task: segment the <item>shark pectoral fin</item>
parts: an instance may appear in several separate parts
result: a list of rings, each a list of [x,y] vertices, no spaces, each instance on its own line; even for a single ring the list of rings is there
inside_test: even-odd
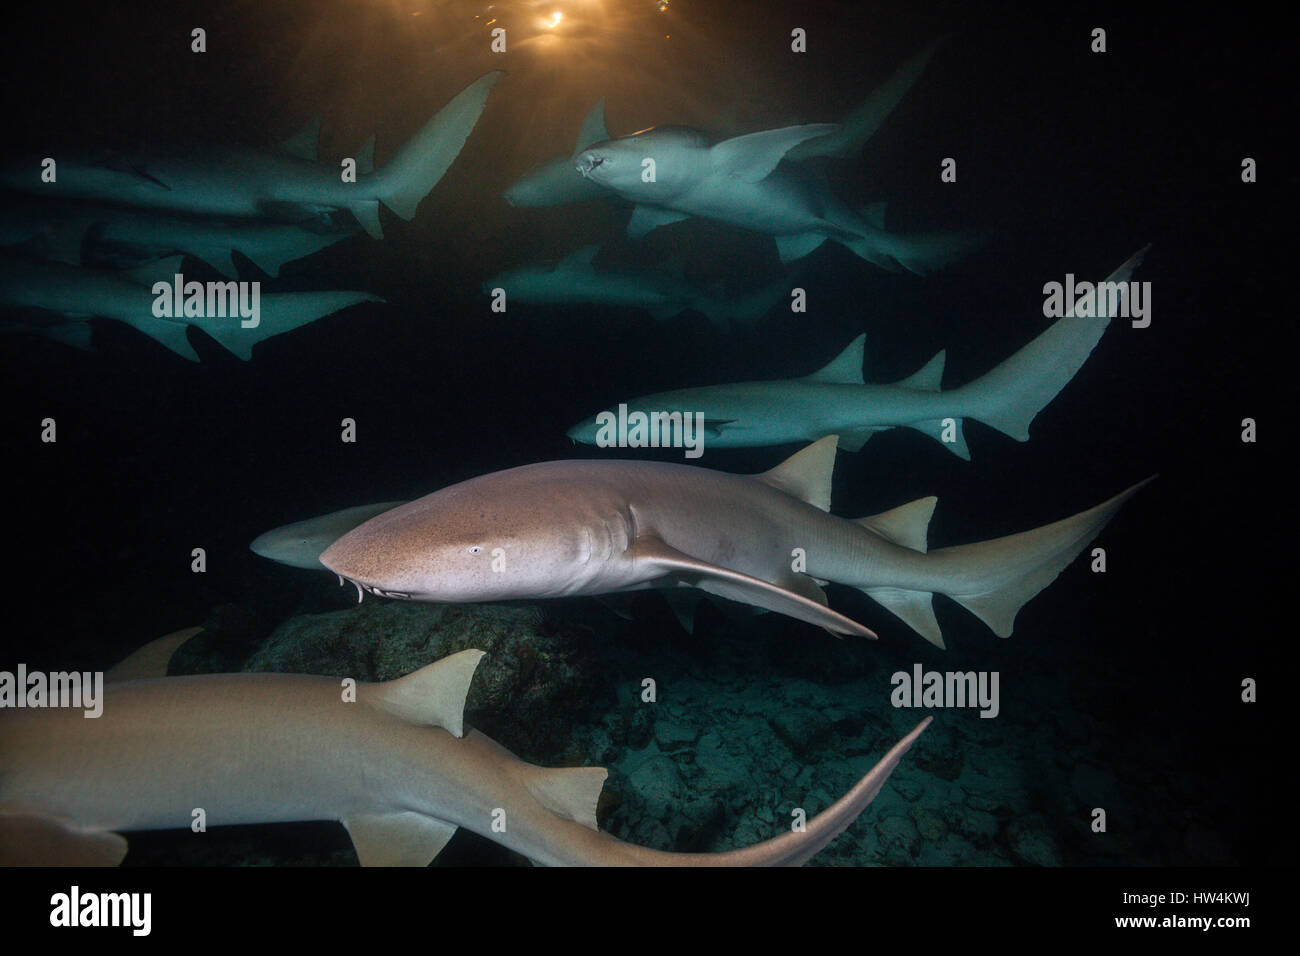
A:
[[[863,333],[858,336],[840,353],[825,366],[807,377],[805,381],[834,384],[864,385],[863,373],[864,349],[866,335]]]
[[[869,427],[854,429],[842,429],[839,436],[839,447],[846,451],[853,452],[859,451],[874,434],[881,429]]]
[[[820,247],[827,238],[826,234],[810,232],[790,235],[775,235],[780,261],[784,264],[803,258]]]
[[[634,618],[623,599],[626,595],[614,594],[595,596],[595,600],[617,616],[624,620],[633,622]]]
[[[362,866],[411,867],[426,867],[442,850],[458,829],[455,825],[412,811],[360,814],[348,817],[342,821],[349,834]]]
[[[439,660],[399,679],[381,684],[367,685],[364,694],[371,705],[413,724],[442,727],[457,737],[463,736],[463,714],[465,702],[474,673],[485,652],[475,649],[467,649]]]
[[[715,145],[710,150],[710,162],[714,169],[748,183],[756,183],[766,178],[777,166],[790,150],[804,141],[833,133],[839,128],[834,124],[813,124],[762,131],[726,140]]]
[[[710,594],[773,611],[822,627],[836,634],[875,637],[874,632],[804,595],[746,574],[698,560],[678,551],[653,535],[642,535],[631,550],[634,560],[638,563]]]
[[[128,842],[120,835],[107,831],[81,829],[54,818],[37,815],[0,812],[0,866],[118,866],[126,855]]]
[[[114,683],[135,680],[161,678],[167,676],[168,663],[177,649],[191,638],[205,630],[201,627],[191,627],[157,639],[138,649],[104,674],[105,683]]]
[[[876,515],[856,519],[856,523],[891,542],[925,554],[928,547],[928,526],[937,503],[937,497],[929,495]]]
[[[667,225],[689,218],[687,214],[657,207],[642,205],[637,205],[634,210],[627,226],[627,234],[630,238],[639,239],[655,229]]]
[[[945,646],[937,619],[934,613],[931,593],[893,588],[863,588],[863,592],[903,621],[930,643],[942,650]]]
[[[378,202],[373,200],[365,200],[351,204],[349,208],[360,225],[372,239],[382,240],[384,236],[378,213]]]
[[[608,775],[604,768],[592,767],[549,769],[530,766],[523,783],[537,801],[559,816],[576,822],[593,830],[598,830],[596,815],[597,804],[605,781]]]
[[[830,510],[832,477],[838,441],[838,435],[829,435],[807,446],[770,471],[752,477],[757,480],[826,511]]]

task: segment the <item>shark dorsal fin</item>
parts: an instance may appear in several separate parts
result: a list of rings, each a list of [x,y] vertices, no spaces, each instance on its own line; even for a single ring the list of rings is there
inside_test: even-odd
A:
[[[605,100],[602,96],[593,106],[584,119],[575,147],[575,153],[597,143],[603,142],[610,139],[605,122]]]
[[[928,496],[905,504],[879,514],[855,520],[857,524],[890,541],[913,550],[925,553],[928,547],[928,528],[938,497]]]
[[[552,769],[529,767],[530,771],[524,782],[528,790],[537,800],[554,813],[594,830],[598,829],[596,817],[597,803],[608,773],[604,768],[592,767]]]
[[[426,867],[439,854],[457,830],[456,825],[413,811],[366,813],[349,816],[343,820],[362,866],[401,866]]]
[[[831,384],[844,384],[863,385],[864,381],[862,372],[864,355],[865,332],[856,337],[844,350],[825,366],[807,377],[808,381]]]
[[[833,124],[814,124],[762,131],[726,140],[710,148],[710,160],[713,167],[745,182],[753,183],[761,181],[771,173],[791,149],[806,140],[834,132],[838,127]]]
[[[194,636],[203,631],[203,627],[191,627],[152,641],[132,653],[105,674],[105,683],[114,683],[126,681],[162,678],[166,676],[169,662],[176,650]]]
[[[442,727],[457,737],[463,736],[463,714],[466,697],[476,668],[485,652],[475,649],[468,649],[444,658],[394,681],[368,686],[368,703],[412,724]]]
[[[946,350],[941,350],[928,362],[916,372],[895,384],[901,387],[927,391],[939,391],[943,375],[946,358]]]
[[[600,249],[599,245],[591,244],[580,248],[567,256],[557,265],[557,269],[568,270],[578,270],[591,271],[594,258]]]
[[[279,150],[284,154],[297,158],[313,162],[317,161],[318,155],[318,148],[321,120],[320,114],[316,114],[299,130],[290,137],[279,144]]]
[[[372,173],[374,169],[374,158],[376,138],[373,133],[358,151],[355,158],[356,166],[357,175],[366,175]]]
[[[807,502],[824,511],[830,511],[832,478],[838,441],[838,436],[830,435],[810,444],[770,471],[754,476],[759,480],[781,491]]]

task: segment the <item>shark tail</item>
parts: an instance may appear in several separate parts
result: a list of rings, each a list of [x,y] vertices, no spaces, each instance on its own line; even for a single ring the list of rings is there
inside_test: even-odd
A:
[[[640,858],[633,862],[652,865],[739,866],[800,866],[824,848],[852,824],[871,803],[902,759],[933,719],[928,716],[898,742],[841,798],[807,822],[802,831],[793,830],[746,848],[714,854],[686,854],[664,853],[634,848]]]
[[[313,292],[265,294],[261,296],[259,322],[255,327],[244,328],[238,317],[223,320],[216,330],[205,328],[222,346],[242,360],[250,360],[253,346],[260,342],[310,323],[322,317],[363,302],[382,302],[381,298],[369,293],[353,291],[322,291]]]
[[[904,270],[920,276],[928,275],[967,256],[980,246],[987,238],[986,233],[975,230],[958,230],[914,235],[891,233],[869,228],[865,236],[843,240],[844,244],[861,258],[890,271]]]
[[[1063,390],[1086,361],[1104,333],[1112,316],[1082,317],[1066,315],[1013,355],[980,378],[952,392],[955,403],[967,410],[967,414],[1018,441],[1028,441],[1029,425],[1041,410]],[[1132,256],[1104,281],[1126,284],[1150,247],[1146,246]]]
[[[419,204],[439,181],[457,157],[483,111],[488,95],[504,73],[493,71],[481,77],[458,94],[397,150],[385,165],[369,178],[372,188],[369,199],[357,201],[351,208],[359,221],[374,238],[383,238],[375,199],[405,220],[412,220]]]
[[[936,571],[949,581],[941,591],[979,618],[1000,637],[1010,637],[1018,611],[1053,581],[1092,541],[1131,497],[1157,476],[1151,476],[1099,505],[1078,514],[1038,528],[992,540],[936,550],[929,554]]]

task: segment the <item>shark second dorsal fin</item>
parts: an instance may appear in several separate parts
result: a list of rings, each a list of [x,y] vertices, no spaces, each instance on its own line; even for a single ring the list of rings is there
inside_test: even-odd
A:
[[[553,813],[594,830],[598,829],[596,817],[597,804],[608,774],[604,768],[592,767],[552,769],[530,767],[525,780],[525,785],[534,798]]]
[[[835,132],[838,127],[834,124],[814,124],[762,131],[726,140],[710,148],[710,160],[713,168],[748,183],[756,183],[766,178],[792,148],[807,140]]]
[[[410,723],[440,727],[460,738],[463,734],[463,714],[466,697],[476,668],[485,652],[475,649],[468,649],[444,658],[394,681],[368,686],[368,703]]]
[[[946,350],[941,350],[928,362],[916,372],[896,383],[900,387],[926,391],[939,391],[943,375],[946,358]]]
[[[106,684],[127,681],[162,678],[166,676],[169,662],[176,650],[194,636],[203,631],[203,627],[191,627],[160,638],[141,647],[104,674]]]
[[[860,385],[865,384],[862,372],[864,355],[865,333],[861,333],[844,350],[825,366],[807,377],[806,381],[833,384],[849,384]]]
[[[317,161],[319,137],[321,125],[321,119],[320,114],[315,114],[303,127],[290,137],[279,144],[279,151],[286,155],[313,162]]]
[[[372,134],[358,151],[355,158],[357,175],[366,175],[374,172],[374,158],[376,137]]]
[[[876,515],[857,519],[857,523],[883,538],[907,548],[924,553],[928,550],[928,527],[937,502],[937,497],[930,496],[913,501]]]
[[[593,106],[585,118],[576,142],[575,153],[595,144],[603,142],[610,138],[606,128],[605,119],[605,100],[602,96]]]
[[[426,867],[443,849],[456,831],[457,826],[411,810],[386,813],[366,813],[353,815],[342,821],[349,834],[362,866],[397,866]]]
[[[832,478],[838,441],[838,436],[830,435],[810,444],[770,471],[753,476],[758,480],[775,488],[809,503],[824,511],[830,511]]]

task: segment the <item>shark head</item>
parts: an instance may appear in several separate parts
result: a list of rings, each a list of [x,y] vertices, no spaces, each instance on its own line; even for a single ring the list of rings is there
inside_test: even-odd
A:
[[[680,127],[661,127],[647,130],[594,144],[578,151],[573,160],[575,168],[586,179],[634,200],[653,197],[662,199],[675,194],[696,180],[708,169],[708,142],[696,131]]]
[[[331,544],[319,557],[322,564],[358,588],[378,595],[424,601],[481,603],[487,601],[560,596],[576,592],[599,564],[592,555],[609,551],[598,542],[603,524],[588,520],[589,506],[560,475],[547,476],[547,463],[487,475],[445,488],[365,522]]]
[[[320,554],[338,538],[368,519],[405,503],[399,500],[350,508],[275,528],[258,536],[250,545],[250,550],[262,557],[294,567],[321,571]]]

